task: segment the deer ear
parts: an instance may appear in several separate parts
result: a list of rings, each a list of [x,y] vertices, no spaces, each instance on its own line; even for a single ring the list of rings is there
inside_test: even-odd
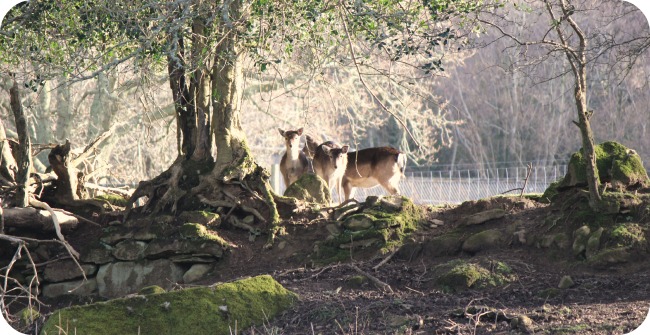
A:
[[[279,133],[284,137],[285,135],[285,131],[281,130],[283,129],[278,128]]]
[[[301,136],[303,132],[303,128],[299,128],[297,131],[298,135]]]
[[[344,145],[341,149],[341,151],[344,155],[345,154],[348,152],[349,147],[348,145]]]

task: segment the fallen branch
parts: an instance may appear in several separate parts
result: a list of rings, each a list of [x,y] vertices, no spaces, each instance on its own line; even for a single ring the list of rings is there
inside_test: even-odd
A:
[[[390,253],[387,257],[383,259],[380,263],[373,267],[373,270],[376,271],[378,270],[378,268],[385,264],[396,254],[399,249],[396,249]]]
[[[102,186],[90,182],[86,182],[85,184],[84,182],[84,187],[89,189],[98,190],[107,193],[111,193],[126,197],[128,197],[127,198],[131,196],[133,192],[129,192],[129,191],[117,188],[114,188]]]
[[[360,274],[366,277],[370,280],[377,286],[382,289],[386,290],[392,293],[393,293],[393,291],[391,287],[377,278],[362,270],[360,268],[353,264],[349,264],[349,267],[353,269],[359,273]]]
[[[79,259],[79,254],[72,246],[68,244],[61,232],[61,228],[56,214],[54,211],[47,203],[39,201],[30,196],[29,203],[32,207],[44,209],[50,212],[54,226],[55,231],[57,236],[64,246],[75,259]],[[84,276],[85,279],[85,273]]]

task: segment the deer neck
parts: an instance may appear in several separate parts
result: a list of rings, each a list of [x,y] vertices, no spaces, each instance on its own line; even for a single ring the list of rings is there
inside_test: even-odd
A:
[[[299,161],[299,159],[300,149],[296,147],[297,148],[288,148],[287,146],[287,157],[289,161],[294,162]]]

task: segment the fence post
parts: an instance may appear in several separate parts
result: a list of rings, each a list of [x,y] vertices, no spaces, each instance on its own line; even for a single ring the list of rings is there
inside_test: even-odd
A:
[[[274,191],[278,194],[282,194],[280,188],[280,173],[279,164],[273,164],[271,168],[271,185]]]

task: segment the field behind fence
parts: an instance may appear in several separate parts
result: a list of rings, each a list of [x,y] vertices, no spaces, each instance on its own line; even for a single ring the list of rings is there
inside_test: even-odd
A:
[[[510,194],[519,194],[526,178],[527,172],[527,167],[507,167],[490,170],[482,169],[466,169],[446,171],[407,171],[400,184],[400,192],[419,204],[442,204],[446,203],[455,204],[470,200],[475,200],[505,193]],[[552,166],[532,166],[528,180],[526,184],[525,193],[542,193],[553,182],[566,175],[566,165],[554,165]],[[369,189],[356,189],[354,196],[357,200],[362,201],[369,195],[383,195],[387,194],[380,186]],[[285,188],[280,176],[278,167],[274,166],[273,171],[274,189],[282,194]],[[338,197],[334,191],[333,200],[337,203]]]

